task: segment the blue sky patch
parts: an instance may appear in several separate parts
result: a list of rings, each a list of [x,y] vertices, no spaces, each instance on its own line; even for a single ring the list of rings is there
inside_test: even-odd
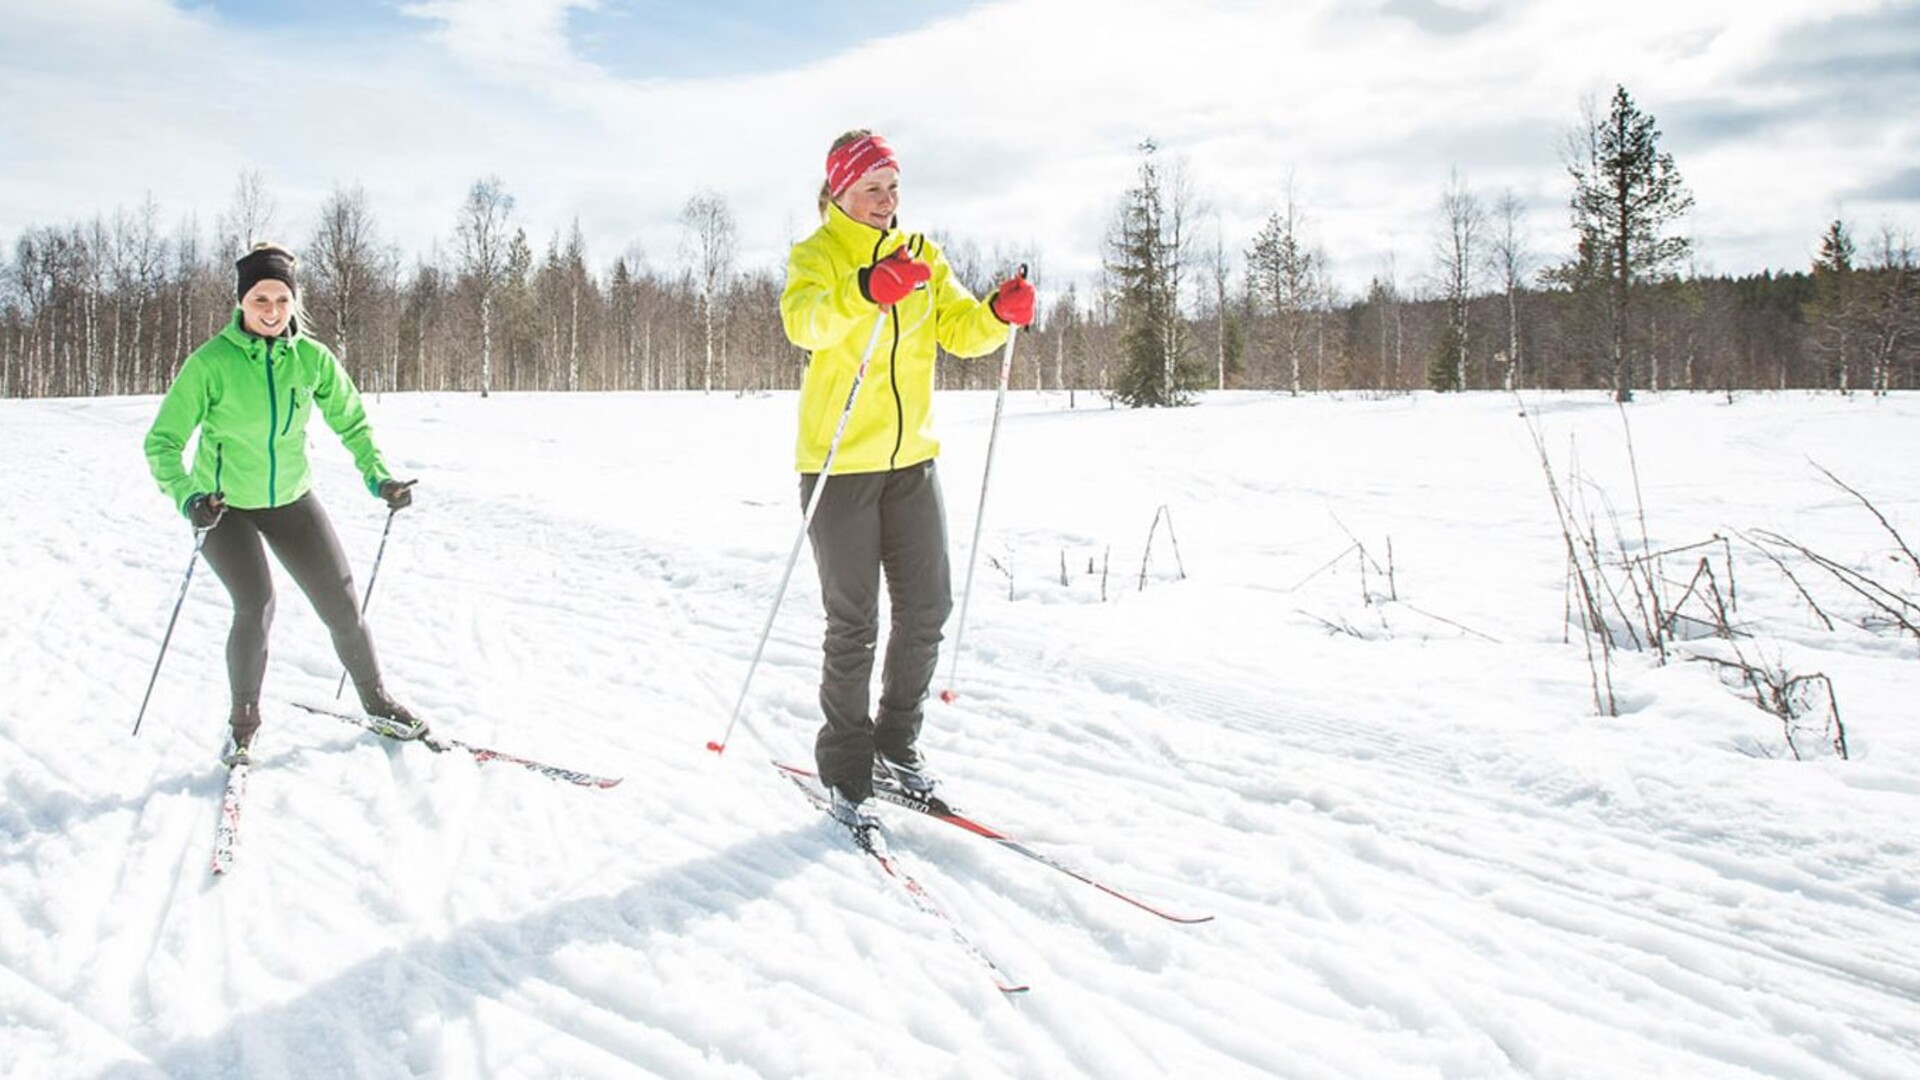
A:
[[[838,0],[690,4],[660,0],[616,0],[595,11],[576,10],[569,15],[569,33],[580,55],[616,76],[630,78],[694,78],[763,73],[813,63],[872,39],[907,32],[960,13],[972,6],[969,0],[926,0],[910,4],[883,4]]]
[[[921,0],[917,3],[880,5],[849,0],[814,0],[804,3],[747,0],[743,2],[692,4],[662,0],[608,0],[596,10],[576,9],[568,12],[567,30],[576,54],[620,78],[700,78],[762,73],[820,61],[870,39],[908,32],[967,11],[975,0]],[[401,13],[406,0],[332,0],[326,3],[263,3],[258,0],[199,0],[183,5],[189,10],[215,12],[222,21],[237,28],[312,33],[317,37],[385,35],[418,36],[429,32],[436,22]]]

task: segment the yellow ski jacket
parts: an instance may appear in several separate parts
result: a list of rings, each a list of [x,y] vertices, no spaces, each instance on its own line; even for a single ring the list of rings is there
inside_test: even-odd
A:
[[[984,355],[1005,342],[1010,328],[993,314],[989,302],[976,298],[957,280],[936,243],[892,229],[880,231],[850,218],[836,205],[828,204],[826,223],[791,249],[780,306],[785,333],[795,345],[811,353],[800,394],[796,464],[800,473],[820,472],[881,309],[860,293],[859,270],[903,247],[932,268],[930,281],[894,306],[873,353],[832,466],[832,474],[874,472],[907,467],[936,457],[940,445],[931,432],[936,345],[961,358]]]

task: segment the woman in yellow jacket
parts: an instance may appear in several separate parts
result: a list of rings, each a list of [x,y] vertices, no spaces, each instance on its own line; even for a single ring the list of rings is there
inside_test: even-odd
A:
[[[868,803],[876,775],[918,794],[931,795],[935,781],[916,745],[943,629],[952,606],[945,517],[935,466],[939,444],[932,434],[934,368],[938,347],[963,358],[986,354],[1006,341],[1010,326],[1031,322],[1035,293],[1023,277],[1010,278],[983,302],[956,279],[936,243],[897,230],[900,162],[882,137],[859,129],[840,136],[829,151],[819,205],[824,224],[792,249],[780,307],[788,339],[811,354],[801,391],[796,459],[803,507],[819,492],[810,533],[827,619],[820,694],[824,723],[815,743],[819,776],[832,793],[835,816],[852,825],[872,824]],[[869,713],[882,572],[892,606],[877,713]],[[864,379],[850,398],[863,357],[868,361]],[[820,483],[831,447],[830,482]]]

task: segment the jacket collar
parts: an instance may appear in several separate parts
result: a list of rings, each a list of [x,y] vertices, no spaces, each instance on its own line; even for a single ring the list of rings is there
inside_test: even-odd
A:
[[[263,345],[271,344],[268,340],[245,328],[243,320],[243,311],[236,305],[230,319],[221,331],[221,335],[250,355],[257,351]],[[290,343],[299,336],[299,328],[297,320],[292,320],[289,325],[288,332],[272,341],[284,341]]]
[[[836,204],[828,202],[827,215],[823,228],[853,263],[864,266],[897,247],[903,242],[903,236],[897,228],[882,230],[852,219]]]

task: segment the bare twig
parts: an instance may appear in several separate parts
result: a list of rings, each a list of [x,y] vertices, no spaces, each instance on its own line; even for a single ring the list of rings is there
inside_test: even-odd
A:
[[[1617,702],[1611,687],[1611,641],[1593,584],[1581,559],[1580,548],[1574,538],[1573,518],[1553,471],[1542,433],[1523,407],[1522,415],[1535,446],[1562,534],[1572,586],[1577,587],[1594,702],[1597,711],[1610,716],[1618,716]]]
[[[1004,575],[1007,581],[1009,602],[1015,599],[1015,580],[1013,571],[1011,567],[1011,556],[1004,562],[998,557],[989,554],[988,561],[990,566]]]
[[[1372,559],[1365,546],[1336,514],[1330,514],[1336,524],[1353,542],[1353,548],[1359,549],[1362,559],[1367,563],[1371,564],[1375,572],[1385,575],[1386,571],[1382,569],[1379,563]]]
[[[1741,533],[1741,538],[1775,565],[1794,587],[1828,631],[1835,630],[1834,623],[1800,581],[1779,557],[1775,555],[1761,543]]]
[[[1357,638],[1365,639],[1365,635],[1353,627],[1351,623],[1343,619],[1337,622],[1308,611],[1296,608],[1297,612],[1319,623],[1333,633],[1343,634]]]
[[[1805,760],[1800,745],[1802,733],[1810,729],[1802,722],[1811,714],[1823,717],[1818,727],[1820,740],[1828,745],[1840,759],[1849,760],[1850,754],[1831,679],[1823,673],[1790,676],[1783,666],[1764,667],[1747,661],[1736,646],[1736,661],[1709,656],[1694,657],[1738,672],[1750,690],[1756,706],[1780,719],[1783,737],[1789,752],[1795,760]]]
[[[1816,462],[1809,462],[1833,483],[1857,499],[1880,523],[1893,539],[1917,573],[1920,573],[1920,558],[1907,544],[1901,535],[1888,520],[1867,497],[1841,480],[1831,472]]]
[[[1328,569],[1336,565],[1359,545],[1355,542],[1302,579],[1282,591],[1287,592],[1296,591]]]
[[[1920,616],[1920,605],[1859,572],[1815,552],[1803,545],[1766,530],[1756,530],[1754,534],[1769,542],[1792,549],[1821,568],[1876,608],[1904,631],[1920,638],[1920,627],[1908,613]]]
[[[1673,624],[1683,619],[1709,628],[1716,635],[1730,640],[1742,633],[1734,627],[1729,603],[1719,587],[1709,558],[1702,557],[1680,600],[1668,610],[1666,632],[1673,637],[1679,636]],[[1686,603],[1697,596],[1712,618],[1704,619],[1688,615],[1684,611]]]
[[[1499,644],[1498,639],[1453,620],[1440,616],[1403,602],[1396,601],[1401,606],[1425,617],[1454,627],[1464,632],[1493,643]]]
[[[1601,571],[1602,562],[1597,535],[1597,524],[1589,517],[1586,528],[1580,538],[1587,550],[1590,563],[1594,568],[1594,575],[1618,614],[1631,646],[1637,650],[1646,646],[1635,626],[1635,620],[1622,602],[1619,591]],[[1638,581],[1629,573],[1627,580],[1638,594]],[[1610,633],[1603,617],[1600,627],[1601,631]],[[1644,604],[1639,605],[1644,611]]]
[[[1138,585],[1139,590],[1144,590],[1154,539],[1162,519],[1166,521],[1169,539],[1174,555],[1179,579],[1186,579],[1183,562],[1180,556],[1169,509],[1165,504],[1158,508],[1147,539],[1143,556]]]
[[[1717,535],[1713,538],[1659,551],[1649,552],[1632,557],[1629,561],[1635,565],[1649,561],[1656,561],[1662,558],[1686,553],[1706,547],[1711,547],[1717,544],[1724,544],[1724,538]]]
[[[1630,423],[1624,403],[1618,403],[1616,407],[1620,413],[1633,486],[1637,519],[1640,527],[1641,551],[1646,552],[1652,548],[1647,526],[1644,500]],[[1656,646],[1660,663],[1664,665],[1668,659],[1665,642],[1659,628],[1667,621],[1662,617],[1661,597],[1657,587],[1656,575],[1650,568],[1646,573],[1647,590],[1642,607],[1650,637]],[[1621,546],[1623,557],[1626,552],[1624,542]],[[1643,604],[1651,604],[1650,611]]]

